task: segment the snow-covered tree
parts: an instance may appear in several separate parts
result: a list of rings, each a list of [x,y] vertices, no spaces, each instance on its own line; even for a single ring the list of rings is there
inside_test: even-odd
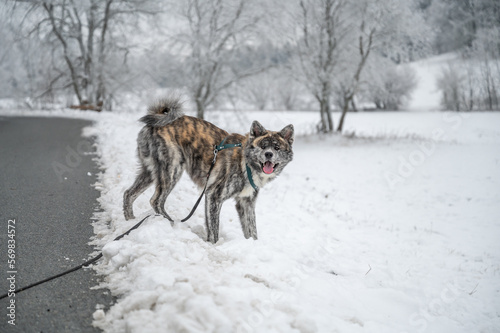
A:
[[[442,0],[436,0],[429,9],[432,23],[439,32],[435,41],[435,47],[438,52],[446,52],[453,51],[460,57],[459,61],[460,65],[451,65],[443,70],[438,80],[438,86],[442,94],[442,104],[445,109],[452,110],[500,110],[500,2],[487,0],[462,0],[458,1]]]
[[[390,58],[405,58],[409,50],[393,46],[405,38],[407,43],[416,34],[409,31],[421,31],[419,27],[411,26],[404,24],[411,13],[410,5],[393,0],[358,1],[330,0],[315,1],[311,0],[304,0],[299,2],[299,8],[291,22],[296,22],[296,30],[297,60],[292,65],[293,71],[298,79],[302,81],[319,103],[320,109],[320,130],[324,132],[330,132],[334,130],[330,107],[333,98],[342,111],[336,131],[342,131],[345,117],[356,95],[360,90],[363,83],[363,72],[366,68],[371,55],[376,52]],[[420,44],[420,36],[416,40],[415,44]],[[380,67],[381,73],[385,69]]]
[[[340,56],[350,25],[346,18],[346,1],[342,0],[300,0],[298,10],[292,13],[291,22],[296,24],[296,58],[291,64],[291,73],[304,84],[319,104],[320,114],[320,131],[325,133],[334,131],[333,122],[331,113],[332,81],[338,69]]]
[[[377,55],[368,65],[366,75],[366,83],[362,88],[360,94],[362,101],[375,104],[375,107],[380,110],[401,110],[411,98],[411,94],[417,86],[416,72],[407,64],[397,65],[387,58],[383,58]],[[384,71],[377,70],[377,68],[384,68]]]
[[[27,2],[18,1],[17,10],[24,11],[26,18],[23,22],[29,38],[38,38],[44,42],[45,46],[51,49],[51,65],[58,74],[53,77],[49,85],[50,91],[57,86],[63,89],[70,88],[81,106],[100,109],[104,103],[110,109],[111,86],[124,70],[127,54],[130,50],[130,45],[120,38],[120,31],[123,27],[123,23],[131,24],[141,14],[152,14],[157,11],[152,5],[153,1],[119,0],[84,0],[80,1],[70,0],[55,0],[49,1],[36,0]]]
[[[196,105],[198,118],[203,118],[206,108],[215,102],[220,93],[242,79],[262,71],[266,66],[259,65],[246,67],[238,64],[238,55],[242,48],[251,46],[255,41],[255,28],[259,20],[259,16],[254,7],[255,3],[248,0],[186,0],[179,3],[181,17],[186,29],[175,36],[176,45],[183,56],[183,71],[187,88]]]
[[[289,76],[285,68],[278,66],[266,71],[245,79],[228,92],[231,96],[231,100],[241,100],[253,109],[262,110],[298,110],[304,107],[301,100],[304,96],[304,88],[300,83]]]

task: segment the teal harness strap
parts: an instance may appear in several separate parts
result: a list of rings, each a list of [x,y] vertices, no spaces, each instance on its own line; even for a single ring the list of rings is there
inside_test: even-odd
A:
[[[253,180],[252,174],[250,169],[247,163],[246,165],[246,169],[248,178],[251,185],[254,189],[256,191],[258,191],[258,187],[255,184]]]
[[[224,149],[238,147],[242,147],[242,145],[241,143],[233,144],[224,144],[224,143],[226,139],[225,137],[222,142],[217,146],[216,145],[215,150],[220,151]]]
[[[219,145],[215,146],[214,155],[214,160],[212,166],[215,164],[216,157],[218,152],[225,149],[229,148],[242,147],[242,143],[230,144],[225,144],[226,138],[224,138],[222,142]],[[254,189],[257,192],[259,188],[254,183],[251,171],[247,163],[246,166],[246,170],[248,179],[251,185]]]

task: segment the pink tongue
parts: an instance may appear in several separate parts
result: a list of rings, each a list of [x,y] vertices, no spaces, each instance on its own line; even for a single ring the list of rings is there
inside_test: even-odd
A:
[[[264,173],[269,174],[270,174],[274,171],[274,167],[273,163],[272,163],[268,161],[264,163],[263,169]]]

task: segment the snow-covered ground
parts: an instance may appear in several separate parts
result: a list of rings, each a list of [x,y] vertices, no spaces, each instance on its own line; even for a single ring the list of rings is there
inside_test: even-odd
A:
[[[104,170],[97,185],[102,194],[100,203],[104,211],[96,215],[94,245],[103,246],[104,260],[94,268],[106,277],[102,287],[108,288],[119,298],[109,311],[95,310],[94,324],[108,332],[496,332],[500,326],[500,127],[500,113],[361,113],[348,115],[346,127],[355,137],[320,137],[300,134],[310,133],[317,119],[316,113],[243,113],[213,113],[210,120],[224,128],[244,133],[254,117],[270,129],[280,129],[289,122],[296,124],[295,159],[278,179],[261,190],[257,206],[258,241],[244,239],[233,202],[225,202],[221,218],[221,240],[215,245],[205,242],[203,207],[186,223],[171,224],[162,218],[152,217],[142,226],[120,241],[109,242],[151,212],[149,202],[152,188],[139,197],[134,206],[137,220],[125,221],[122,214],[122,193],[133,181],[136,173],[135,138],[140,127],[138,115],[101,114],[94,126],[85,131],[97,137],[100,162]],[[199,193],[186,175],[167,200],[167,211],[178,219],[188,213]]]
[[[421,60],[403,66],[408,66],[414,70],[416,74],[417,83],[417,87],[413,93],[411,101],[410,101],[407,109],[417,111],[439,110],[441,106],[441,93],[438,89],[437,84],[437,80],[443,69],[447,67],[450,64],[459,63],[459,56],[455,53],[449,53]]]

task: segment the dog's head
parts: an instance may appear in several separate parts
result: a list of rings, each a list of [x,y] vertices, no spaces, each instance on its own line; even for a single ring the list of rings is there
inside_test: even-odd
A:
[[[247,163],[256,175],[267,175],[271,177],[279,175],[284,168],[293,158],[292,146],[294,139],[294,128],[291,124],[285,127],[280,131],[275,132],[266,130],[258,121],[254,121],[250,129],[249,138],[245,148],[245,156]]]

